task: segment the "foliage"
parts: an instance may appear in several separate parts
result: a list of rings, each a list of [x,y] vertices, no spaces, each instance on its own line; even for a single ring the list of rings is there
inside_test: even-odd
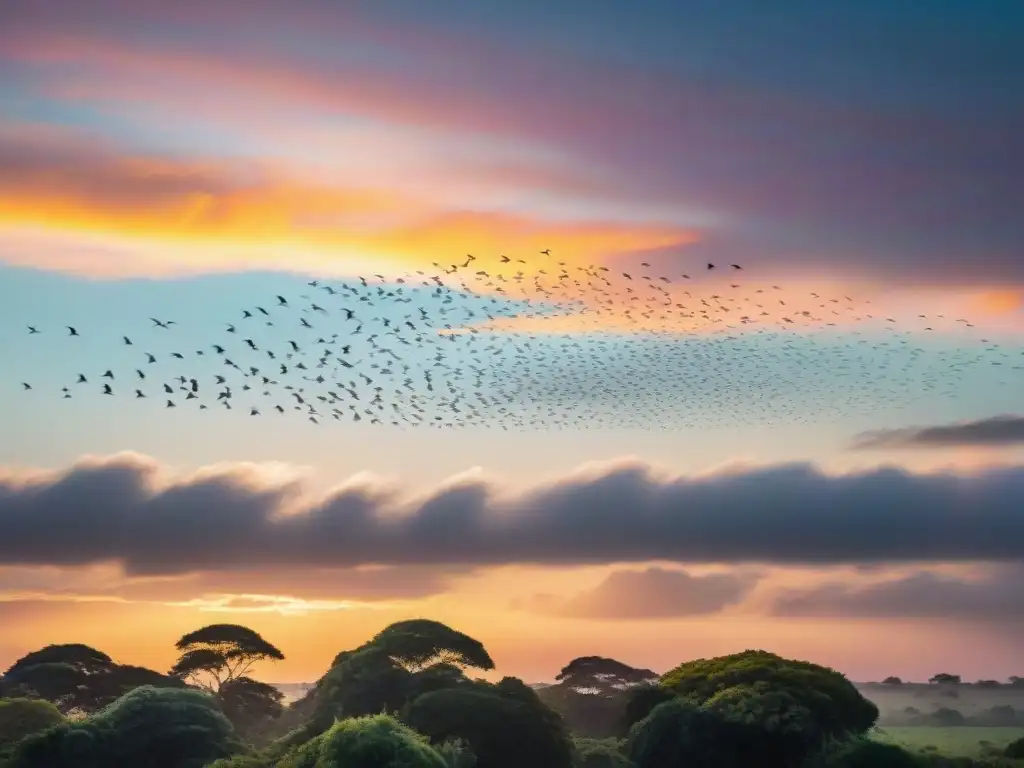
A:
[[[317,683],[315,708],[321,721],[326,717],[355,717],[386,712],[398,712],[416,698],[431,692],[469,683],[463,671],[466,666],[492,670],[493,662],[480,642],[439,622],[424,620],[410,620],[392,624],[359,648],[339,653],[327,675]]]
[[[270,758],[262,755],[250,755],[240,754],[226,758],[222,758],[210,764],[207,768],[275,768],[274,763]]]
[[[496,684],[476,682],[425,694],[412,701],[402,718],[412,727],[428,736],[436,745],[452,738],[464,739],[477,757],[477,768],[519,768],[526,765],[536,768],[564,768],[572,762],[572,745],[563,722],[558,714],[543,704],[535,692],[521,681],[514,678],[505,678]]]
[[[47,701],[26,699],[0,699],[0,761],[10,756],[15,745],[24,737],[39,733],[64,722],[65,718],[53,704]]]
[[[4,695],[43,699],[53,703],[65,714],[76,712],[91,713],[109,704],[127,692],[142,685],[176,688],[183,687],[181,682],[173,678],[142,667],[116,664],[109,656],[89,646],[78,644],[48,645],[17,660],[0,681],[0,688]]]
[[[577,738],[573,742],[574,752],[572,768],[632,768],[632,764],[624,752],[624,743],[614,739],[599,739]]]
[[[219,710],[216,700],[207,694],[192,690],[161,689],[147,686],[135,689],[96,714],[80,722],[69,722],[23,740],[16,748],[11,768],[110,768],[114,766],[145,766],[149,768],[200,768],[218,758],[225,757],[238,749],[230,722]]]
[[[689,768],[741,768],[735,742],[730,737],[730,731],[721,715],[703,708],[692,702],[677,698],[657,705],[646,718],[634,725],[630,732],[627,751],[636,768],[667,768],[677,766]]]
[[[231,624],[214,624],[186,634],[175,644],[180,655],[170,674],[175,677],[215,692],[228,682],[246,676],[256,662],[264,660],[284,660],[283,653],[253,630],[243,626]]]
[[[451,739],[444,742],[437,747],[437,751],[445,762],[447,768],[475,768],[477,765],[477,759],[468,743],[461,739]]]
[[[1024,760],[1024,737],[1022,737],[1013,742],[1006,747],[1003,754],[1008,758]]]
[[[574,734],[597,739],[624,736],[633,721],[624,726],[623,722],[632,689],[656,682],[659,676],[651,670],[635,668],[613,659],[595,656],[575,658],[556,675],[558,683],[538,691],[541,699],[560,714]]]
[[[369,644],[381,650],[408,670],[415,671],[439,664],[450,665],[461,669],[469,667],[485,670],[494,669],[494,662],[480,642],[439,622],[423,619],[414,619],[391,624],[372,639]]]
[[[962,680],[961,676],[948,673],[938,673],[930,678],[928,682],[932,684],[958,685],[961,684]]]
[[[386,714],[342,720],[279,763],[278,768],[446,768],[446,763],[439,753],[421,736]]]
[[[284,710],[283,703],[284,695],[274,686],[243,676],[226,681],[220,688],[218,695],[222,710],[239,734],[245,736],[250,742],[259,741],[258,733],[268,722],[280,717]]]
[[[667,701],[671,701],[675,696],[671,691],[659,685],[645,685],[636,686],[628,692],[622,717],[622,735],[626,735],[634,724],[644,719],[659,705]]]
[[[608,694],[633,686],[658,680],[659,675],[652,670],[635,668],[613,659],[596,656],[588,656],[574,659],[560,670],[556,678],[560,685],[573,689],[578,692],[591,691],[598,693]]]
[[[760,684],[788,694],[796,703],[808,710],[815,727],[823,738],[842,738],[867,732],[878,719],[878,708],[868,700],[840,672],[808,662],[785,659],[765,651],[749,650],[741,653],[709,659],[701,659],[682,664],[662,676],[662,686],[678,695],[703,703],[728,688]]]

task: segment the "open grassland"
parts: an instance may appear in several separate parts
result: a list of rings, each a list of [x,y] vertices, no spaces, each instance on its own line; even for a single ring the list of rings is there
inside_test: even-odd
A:
[[[909,726],[907,727],[882,727],[875,730],[872,735],[876,740],[896,744],[913,751],[936,751],[944,755],[957,756],[978,757],[994,750],[1002,751],[1010,743],[1024,736],[1024,727],[951,727]]]

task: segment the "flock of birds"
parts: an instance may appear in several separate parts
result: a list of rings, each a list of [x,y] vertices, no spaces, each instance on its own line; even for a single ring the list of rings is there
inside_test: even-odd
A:
[[[233,409],[252,416],[297,414],[317,425],[335,421],[445,429],[473,427],[582,429],[603,428],[673,429],[715,425],[802,421],[874,410],[881,399],[900,408],[927,394],[955,396],[970,372],[1004,365],[1008,384],[1023,367],[1020,352],[977,337],[958,347],[930,347],[922,340],[929,331],[974,328],[969,319],[919,315],[913,328],[873,310],[871,302],[772,285],[750,284],[742,264],[707,264],[693,272],[668,274],[644,261],[633,267],[570,264],[543,250],[530,259],[473,257],[390,278],[380,274],[332,284],[312,279],[298,295],[274,295],[229,313],[199,348],[185,349],[177,320],[151,316],[144,344],[131,329],[115,343],[135,353],[135,365],[76,372],[58,390],[64,400],[90,396],[155,401],[164,408]],[[41,339],[54,332],[80,339],[90,331],[81,324],[55,330],[32,324],[26,332]],[[29,394],[42,391],[34,382],[20,384]]]

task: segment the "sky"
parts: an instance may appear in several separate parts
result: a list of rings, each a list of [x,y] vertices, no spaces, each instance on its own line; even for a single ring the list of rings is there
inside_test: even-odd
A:
[[[227,0],[218,3],[99,0],[74,4],[8,0],[0,14],[0,509],[0,668],[47,642],[89,642],[123,662],[168,668],[178,636],[207,622],[238,621],[258,629],[288,657],[257,672],[267,681],[315,680],[338,651],[358,645],[391,621],[423,615],[482,639],[503,673],[543,682],[575,656],[600,654],[661,671],[688,659],[758,647],[834,666],[855,679],[925,679],[944,669],[974,679],[1017,675],[1024,602],[1017,588],[1024,551],[1024,315],[1024,8],[1009,0],[832,3],[586,2]],[[492,273],[505,253],[532,275],[543,251],[572,269],[673,275],[672,301],[718,301],[718,294],[773,303],[760,325],[678,325],[638,336],[591,303],[597,325],[569,316],[459,326],[459,367],[486,343],[496,372],[479,389],[492,396],[517,385],[547,423],[420,430],[354,422],[326,425],[98,396],[103,371],[142,369],[161,382],[183,371],[170,353],[207,349],[187,371],[207,383],[224,370],[210,347],[246,308],[297,297],[360,278],[428,300],[411,276],[473,256]],[[452,300],[459,311],[518,313],[516,299],[477,284]],[[333,296],[316,293],[317,329],[340,328]],[[841,297],[809,307],[822,318],[781,322],[810,296]],[[60,391],[84,371],[96,392],[64,400]],[[277,325],[254,340],[284,346],[290,335]],[[398,325],[411,310],[378,310]]]

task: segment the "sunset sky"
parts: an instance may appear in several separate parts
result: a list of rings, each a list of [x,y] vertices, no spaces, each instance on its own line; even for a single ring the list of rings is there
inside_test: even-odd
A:
[[[391,621],[419,615],[439,619],[483,640],[503,674],[548,681],[573,656],[600,654],[661,671],[690,658],[759,647],[828,664],[859,680],[953,672],[972,679],[1024,674],[1019,651],[1024,614],[1024,415],[1024,319],[1024,7],[1011,0],[858,3],[564,0],[560,3],[390,0],[5,1],[0,11],[0,539],[0,669],[47,642],[87,642],[124,662],[168,668],[177,636],[208,622],[241,622],[259,630],[288,656],[258,674],[273,682],[315,680],[338,651],[356,646]],[[545,248],[567,264],[629,271],[645,259],[664,275],[693,272],[698,296],[729,288],[700,274],[706,262],[743,264],[744,291],[774,286],[792,304],[816,292],[873,308],[921,351],[911,360],[892,356],[890,329],[858,326],[845,313],[828,333],[809,326],[740,330],[712,372],[733,382],[728,393],[701,392],[680,428],[405,430],[351,423],[315,428],[301,419],[250,419],[217,410],[164,410],[117,398],[59,396],[75,372],[137,367],[141,350],[198,349],[257,301],[379,273],[388,281],[472,254],[491,265],[502,254],[531,261]],[[764,391],[737,356],[740,343],[749,359],[773,359],[781,347],[828,362],[779,379],[763,406],[735,407]],[[671,342],[698,359],[723,347],[700,328],[674,328]],[[849,352],[898,378],[849,386]],[[633,343],[613,324],[559,329],[577,339],[600,331],[621,351]],[[509,346],[522,322],[480,331]],[[175,318],[174,337],[150,327],[149,317]],[[653,362],[644,379],[670,375]],[[577,369],[578,387],[600,384]]]

